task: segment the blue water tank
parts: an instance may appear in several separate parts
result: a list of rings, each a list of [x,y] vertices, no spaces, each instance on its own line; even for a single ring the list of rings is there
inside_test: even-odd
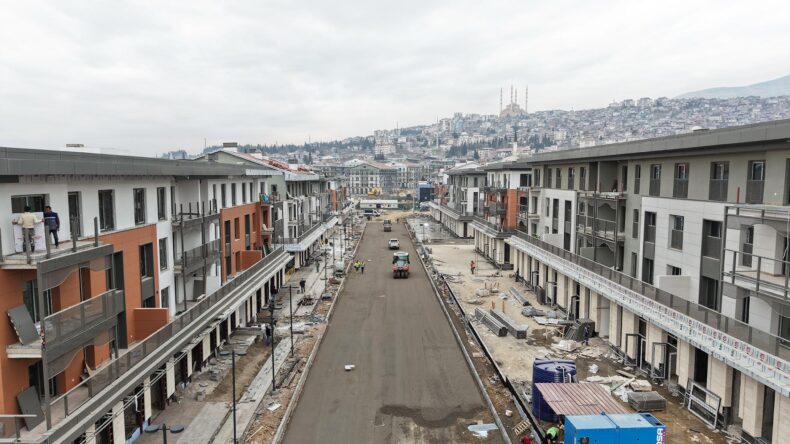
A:
[[[557,416],[544,400],[542,395],[534,384],[541,383],[557,383],[570,382],[576,376],[576,366],[574,360],[552,359],[544,359],[535,359],[533,366],[532,391],[532,411],[535,416],[544,421],[557,422]]]

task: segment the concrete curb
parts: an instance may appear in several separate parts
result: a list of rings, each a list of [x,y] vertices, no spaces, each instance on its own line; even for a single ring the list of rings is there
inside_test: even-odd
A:
[[[289,401],[287,409],[278,427],[272,442],[273,444],[277,444],[281,443],[286,431],[292,415],[300,399],[305,384],[315,357],[325,336],[331,326],[330,320],[336,304],[347,280],[347,277],[353,261],[349,261],[346,267],[346,275],[339,287],[335,297],[331,305],[326,318],[327,325],[323,334],[319,336],[302,373],[295,389]],[[357,250],[365,235],[368,224],[365,224],[359,240],[355,246],[352,257],[356,256]]]
[[[415,246],[419,260],[434,290],[435,295],[453,332],[455,338],[463,354],[468,366],[489,409],[492,414],[505,443],[512,444],[506,429],[489,396],[481,379],[474,366],[474,364],[466,349],[462,339],[454,324],[450,315],[441,298],[441,293],[432,278],[430,272],[423,259],[422,256]],[[410,238],[414,242],[414,237],[407,223],[407,231],[411,234]]]

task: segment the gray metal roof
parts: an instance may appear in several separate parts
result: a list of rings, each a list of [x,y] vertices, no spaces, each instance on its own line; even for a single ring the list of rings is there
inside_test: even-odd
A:
[[[790,148],[790,119],[773,121],[712,130],[701,130],[686,134],[590,147],[535,154],[529,159],[517,164],[522,165],[606,158],[628,158],[636,156],[655,155],[692,154],[696,151],[709,153],[716,150],[736,147],[745,148],[752,144],[759,149],[773,149]]]
[[[245,175],[249,171],[256,175],[271,171],[263,167],[259,168],[213,162],[193,160],[176,160],[65,151],[0,147],[0,176],[43,175],[107,175],[130,176],[192,176],[213,177]]]

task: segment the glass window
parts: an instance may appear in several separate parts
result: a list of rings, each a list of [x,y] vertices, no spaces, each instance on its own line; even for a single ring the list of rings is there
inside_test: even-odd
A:
[[[113,190],[101,190],[98,192],[99,200],[99,215],[100,229],[103,231],[109,231],[115,229],[114,220],[114,194]]]
[[[687,163],[679,163],[675,165],[675,179],[682,180],[687,180],[689,177],[689,167]]]
[[[160,300],[161,298],[161,308],[165,308],[169,307],[169,287],[166,287],[161,290]]]
[[[729,175],[729,162],[711,162],[711,179],[718,180],[727,180]]]
[[[655,165],[651,165],[651,174],[650,179],[655,180],[660,179],[661,175],[661,165],[659,164],[653,164]]]
[[[246,188],[245,184],[241,184],[242,192],[242,203],[246,203],[247,201],[247,186]]]
[[[237,184],[233,183],[231,185],[231,204],[232,206],[236,206],[237,203],[236,198],[236,185]]]
[[[13,196],[11,197],[12,209],[12,213],[20,213],[24,212],[24,208],[29,206],[32,212],[43,212],[46,204],[46,197],[43,195],[33,195]]]
[[[749,180],[761,181],[765,179],[765,161],[751,161],[749,169]]]
[[[163,187],[159,187],[157,190],[157,214],[159,220],[165,220],[167,216],[166,215],[166,189]]]
[[[134,220],[135,224],[141,224],[145,223],[145,189],[137,188],[133,190]]]
[[[222,208],[226,208],[227,207],[226,188],[226,184],[222,183],[224,184],[221,184],[221,204]]]
[[[168,268],[168,245],[167,238],[163,238],[158,240],[159,254],[159,265],[161,270],[164,270]]]

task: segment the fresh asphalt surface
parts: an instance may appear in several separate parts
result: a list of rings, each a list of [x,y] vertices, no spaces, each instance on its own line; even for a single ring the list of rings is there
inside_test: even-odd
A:
[[[330,328],[317,353],[298,404],[289,423],[284,441],[289,444],[318,443],[426,442],[430,443],[481,442],[467,430],[467,425],[478,421],[493,422],[485,404],[406,231],[402,224],[393,224],[393,232],[383,233],[381,222],[370,222],[358,250],[357,258],[368,262],[363,275],[353,271],[337,301]],[[411,272],[409,279],[393,279],[391,268],[392,253],[387,246],[389,238],[399,238],[402,251],[410,252]],[[343,371],[346,364],[356,365],[354,371]]]

